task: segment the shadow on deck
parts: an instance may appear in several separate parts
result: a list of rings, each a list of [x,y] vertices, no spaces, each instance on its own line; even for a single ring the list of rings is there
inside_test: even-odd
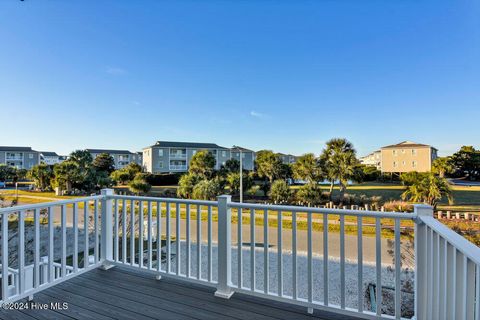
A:
[[[90,319],[94,320],[111,319],[242,319],[248,320],[265,319],[325,319],[340,320],[353,318],[316,310],[312,316],[308,314],[306,308],[236,293],[230,300],[221,299],[214,296],[214,288],[171,279],[155,280],[153,275],[125,268],[116,267],[106,271],[96,269],[58,284],[35,295],[33,301],[36,305],[55,302],[68,303],[68,309],[60,310],[36,310],[32,309],[20,310],[0,310],[0,319]]]

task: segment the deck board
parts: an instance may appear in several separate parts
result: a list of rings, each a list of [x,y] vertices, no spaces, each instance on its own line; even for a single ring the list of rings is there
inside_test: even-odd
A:
[[[32,310],[14,311],[0,310],[0,319],[34,320],[55,319],[81,319],[108,320],[113,319],[126,320],[133,319],[137,320],[162,319],[199,319],[214,320],[218,319],[259,320],[287,319],[304,320],[322,319],[343,320],[352,318],[316,310],[313,315],[306,314],[306,308],[274,301],[252,297],[236,293],[228,300],[215,297],[213,288],[174,279],[165,278],[157,282],[151,274],[132,269],[115,267],[107,271],[96,269],[49,288],[35,295],[33,301],[42,303],[59,302],[68,302],[68,310]]]

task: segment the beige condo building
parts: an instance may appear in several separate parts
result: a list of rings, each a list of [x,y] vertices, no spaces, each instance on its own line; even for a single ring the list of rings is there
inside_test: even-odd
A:
[[[433,161],[437,158],[437,149],[429,145],[417,143],[410,141],[405,141],[398,144],[386,146],[381,148],[381,169],[382,173],[399,173],[416,171],[419,172],[427,172],[431,171]]]

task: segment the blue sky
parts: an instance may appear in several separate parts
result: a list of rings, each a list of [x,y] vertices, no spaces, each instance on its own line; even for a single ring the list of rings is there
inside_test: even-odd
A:
[[[0,94],[1,127],[0,145],[27,145],[39,150],[52,150],[64,154],[79,148],[110,148],[138,150],[159,140],[214,142],[226,146],[236,144],[257,150],[265,148],[287,153],[321,152],[325,141],[332,137],[345,137],[352,141],[361,156],[383,145],[409,140],[431,144],[440,149],[440,154],[450,154],[463,144],[480,146],[480,6],[478,0],[438,1],[391,0],[241,1],[228,0],[208,1],[66,1],[2,0],[0,4]]]

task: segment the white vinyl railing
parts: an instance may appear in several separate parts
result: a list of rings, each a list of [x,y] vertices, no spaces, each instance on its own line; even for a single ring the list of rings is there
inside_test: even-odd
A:
[[[101,200],[105,201],[105,195],[54,202],[5,208],[0,208],[1,235],[1,272],[2,276],[1,293],[1,302],[15,301],[24,298],[62,281],[99,266],[102,259],[99,252],[100,244],[99,232],[103,230],[99,219],[100,215],[105,218],[107,214],[100,214],[100,208],[105,210],[106,206],[100,207]],[[14,280],[8,281],[3,281],[3,275],[8,274]],[[83,266],[79,266],[79,261],[80,254],[83,259]],[[82,232],[83,241],[79,241],[79,231]],[[80,215],[84,224],[79,223]],[[93,251],[93,260],[90,255],[90,251]],[[83,242],[82,248],[78,245]],[[93,226],[89,227],[92,222]]]
[[[232,202],[230,196],[220,196],[217,201],[202,201],[178,199],[114,195],[112,190],[105,188],[100,196],[0,209],[2,245],[1,272],[8,280],[2,283],[2,301],[13,301],[29,296],[50,286],[97,267],[107,268],[117,265],[153,273],[159,279],[163,276],[172,277],[216,287],[216,297],[228,298],[235,292],[301,305],[310,310],[319,309],[367,319],[402,319],[402,310],[405,304],[402,286],[405,267],[401,265],[404,252],[402,229],[414,226],[414,295],[416,319],[453,319],[480,320],[480,249],[433,218],[433,208],[417,204],[413,213],[404,213],[240,203]],[[383,233],[387,229],[392,235],[392,261],[383,261],[386,243]],[[392,278],[385,284],[386,265],[390,264]],[[382,301],[386,287],[393,292],[388,301]],[[366,304],[365,293],[371,284],[370,304]],[[26,237],[33,237],[33,248],[26,248]],[[374,229],[373,238],[365,235],[366,228]],[[29,219],[27,228],[25,216],[33,214],[33,220]],[[46,217],[40,217],[41,209],[46,209]],[[394,307],[385,312],[387,302]],[[79,256],[85,263],[79,265]],[[27,264],[27,257],[34,262]]]

